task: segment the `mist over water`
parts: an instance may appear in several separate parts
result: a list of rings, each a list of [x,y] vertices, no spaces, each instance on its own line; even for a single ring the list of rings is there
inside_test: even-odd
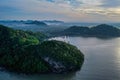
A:
[[[65,41],[78,47],[85,56],[85,60],[81,70],[74,73],[64,74],[45,74],[31,75],[27,75],[12,73],[5,71],[0,71],[0,80],[120,80],[120,38],[106,39],[100,39],[92,37],[92,38],[74,37],[58,37],[54,38],[51,38],[57,40]]]

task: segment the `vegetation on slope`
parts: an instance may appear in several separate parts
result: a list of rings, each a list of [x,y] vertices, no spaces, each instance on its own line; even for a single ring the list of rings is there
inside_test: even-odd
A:
[[[57,41],[45,41],[43,42],[42,40],[44,36],[42,36],[42,38],[41,39],[39,35],[43,35],[30,32],[27,32],[19,30],[14,30],[10,28],[8,28],[4,26],[0,25],[0,61],[0,66],[9,70],[12,71],[26,73],[39,73],[54,72],[60,73],[61,72],[72,70],[76,70],[80,68],[83,62],[84,57],[82,53],[75,47],[69,44],[63,42]],[[48,61],[46,58],[47,56],[49,59]],[[57,65],[57,67],[55,66],[53,65]],[[51,63],[52,61],[52,65]],[[62,71],[61,69],[62,67]]]
[[[51,64],[50,66],[56,69],[56,71],[60,71],[58,72],[64,71],[75,70],[80,69],[84,60],[84,56],[81,52],[81,51],[76,48],[75,46],[68,44],[64,42],[58,41],[52,40],[54,41],[46,41],[37,46],[38,48],[38,52],[39,52],[41,57],[44,58],[49,58],[48,63],[50,59],[51,60],[56,63]],[[57,67],[58,65],[59,67]],[[60,67],[61,65],[62,67]],[[61,68],[61,70],[59,69]]]
[[[96,26],[91,28],[87,27],[73,26],[69,28],[64,30],[65,31],[59,32],[57,32],[56,35],[64,35],[73,36],[77,36],[92,37],[120,37],[120,29],[117,28],[109,25],[103,24]],[[54,32],[53,34],[55,34]]]
[[[4,26],[0,25],[0,37],[1,35],[0,40],[0,64],[1,66],[6,68],[10,70],[14,70],[18,72],[26,72],[24,73],[32,72],[30,73],[35,72],[45,72],[47,70],[48,72],[48,68],[43,60],[40,58],[31,53],[28,53],[28,51],[32,51],[34,49],[29,49],[29,46],[35,45],[39,44],[41,40],[40,39],[40,35],[38,39],[38,35],[35,33],[22,31],[20,30],[14,30],[10,28],[8,28]]]

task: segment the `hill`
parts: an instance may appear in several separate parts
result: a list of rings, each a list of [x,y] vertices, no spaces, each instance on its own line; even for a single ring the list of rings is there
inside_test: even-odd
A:
[[[69,28],[64,30],[65,31],[60,32],[57,32],[56,35],[62,36],[65,35],[72,36],[76,36],[91,37],[120,37],[120,29],[117,28],[106,24],[102,24],[91,28],[87,27],[73,26]],[[54,34],[56,33],[52,33]]]
[[[40,34],[35,33],[18,30],[15,30],[2,25],[0,25],[0,62],[0,67],[7,69],[7,70],[17,72],[30,74],[37,73],[47,73],[51,72],[60,73],[72,71],[75,71],[81,68],[82,64],[84,60],[84,56],[81,52],[81,51],[76,48],[75,46],[68,44],[64,42],[58,41],[43,41],[43,36],[42,37],[38,35],[42,35],[43,34],[38,33]]]
[[[47,24],[43,22],[39,21],[31,21],[29,22],[24,23],[27,24],[31,24],[43,26],[47,26]]]

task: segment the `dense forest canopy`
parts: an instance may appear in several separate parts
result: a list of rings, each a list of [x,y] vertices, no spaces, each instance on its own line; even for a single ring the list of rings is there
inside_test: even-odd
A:
[[[74,46],[64,42],[58,41],[44,41],[42,40],[46,37],[43,34],[39,33],[35,33],[27,31],[17,30],[12,29],[2,25],[0,25],[0,62],[0,67],[2,67],[8,70],[17,72],[28,73],[46,73],[51,72],[60,73],[64,72],[73,71],[80,69],[84,60],[84,55]]]

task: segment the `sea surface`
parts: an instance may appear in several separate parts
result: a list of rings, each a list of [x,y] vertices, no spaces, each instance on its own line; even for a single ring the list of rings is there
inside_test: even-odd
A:
[[[73,73],[63,74],[43,74],[31,75],[19,74],[13,73],[6,71],[0,71],[0,80],[120,80],[120,38],[104,39],[97,38],[91,37],[93,38],[74,37],[57,37],[55,38],[51,38],[53,39],[67,42],[68,43],[72,44],[78,47],[85,56],[85,60],[81,70],[78,71]]]

